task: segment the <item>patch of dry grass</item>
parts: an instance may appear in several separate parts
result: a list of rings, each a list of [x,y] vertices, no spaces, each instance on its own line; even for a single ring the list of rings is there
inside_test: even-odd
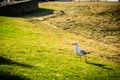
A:
[[[53,14],[57,17],[49,18],[47,21],[56,26],[62,29],[73,33],[77,35],[81,35],[86,37],[87,38],[95,40],[102,43],[118,47],[119,49],[120,47],[120,40],[119,42],[120,36],[120,3],[104,2],[92,2],[94,3],[88,2],[66,2],[62,3],[55,2],[51,3],[46,3],[41,4],[41,6],[46,8],[46,4],[47,6],[47,7],[56,11],[57,10],[58,12],[57,14],[62,11],[65,14],[61,15],[60,15]],[[53,8],[51,7],[48,6],[53,6]],[[58,9],[56,9],[57,7]]]

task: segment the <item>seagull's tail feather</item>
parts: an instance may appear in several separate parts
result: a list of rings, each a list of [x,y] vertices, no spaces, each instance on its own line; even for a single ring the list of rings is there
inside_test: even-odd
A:
[[[87,52],[87,54],[90,54],[90,52]]]

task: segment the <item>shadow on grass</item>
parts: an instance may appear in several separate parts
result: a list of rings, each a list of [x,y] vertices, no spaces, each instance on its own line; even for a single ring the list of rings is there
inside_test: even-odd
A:
[[[30,80],[30,79],[24,76],[16,74],[15,76],[15,74],[11,74],[11,72],[5,71],[1,71],[0,69],[0,79],[3,80]]]
[[[37,10],[29,12],[27,12],[23,14],[13,14],[15,15],[9,14],[0,14],[0,16],[4,16],[13,17],[37,17],[46,16],[54,13],[52,12],[55,10],[43,8],[38,8]]]
[[[35,17],[46,16],[52,14],[53,14],[54,10],[50,9],[40,8],[39,9],[31,13],[26,14],[27,17],[29,14],[29,17]]]
[[[105,67],[107,65],[97,63],[87,62],[87,63],[98,67],[102,67],[103,69],[112,70],[113,70],[113,69]]]
[[[24,76],[20,75],[18,74],[20,73],[14,73],[5,69],[5,68],[1,69],[0,70],[0,79],[5,80],[30,80],[30,79]],[[21,63],[14,61],[11,60],[7,58],[0,56],[0,65],[12,65],[25,67],[29,68],[33,66],[29,65]]]
[[[8,65],[15,65],[25,67],[33,67],[30,65],[21,63],[13,61],[7,58],[0,56],[0,65],[5,65],[3,64]]]

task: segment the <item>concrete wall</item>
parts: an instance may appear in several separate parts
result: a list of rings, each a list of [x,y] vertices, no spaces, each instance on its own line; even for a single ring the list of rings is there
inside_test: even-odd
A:
[[[118,2],[120,0],[73,0],[76,1],[92,1],[90,2],[94,1],[92,2],[97,1],[109,1]]]
[[[11,4],[4,6],[0,7],[0,14],[3,15],[13,16],[18,15],[25,14],[29,13],[38,9],[38,0],[30,0],[32,1],[23,2],[19,3]]]

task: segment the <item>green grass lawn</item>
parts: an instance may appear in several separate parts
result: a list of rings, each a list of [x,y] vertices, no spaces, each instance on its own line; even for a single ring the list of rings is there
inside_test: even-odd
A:
[[[117,46],[113,46],[110,44],[106,44],[91,38],[87,38],[80,34],[75,34],[69,30],[67,31],[62,29],[58,26],[53,26],[60,17],[61,21],[62,19],[59,14],[58,16],[51,18],[53,17],[43,20],[39,20],[37,19],[42,18],[37,15],[37,18],[32,15],[21,17],[10,17],[0,16],[0,79],[5,80],[120,80],[120,54],[119,47]],[[75,47],[71,45],[74,41],[78,41],[80,43],[80,47],[86,50],[91,52],[91,54],[87,55],[88,63],[85,63],[84,58],[81,59],[73,53],[74,48]],[[42,3],[41,7],[45,9],[40,13],[43,14],[42,12],[47,9],[47,4],[49,10],[57,11],[62,9],[56,5],[55,6],[56,3]],[[64,5],[67,3],[61,3],[58,5]],[[43,17],[44,18],[48,15],[44,16]],[[52,25],[48,24],[51,23]],[[54,6],[50,6],[53,5],[54,4]],[[54,22],[51,21],[54,20]],[[71,30],[74,31],[76,30]]]

